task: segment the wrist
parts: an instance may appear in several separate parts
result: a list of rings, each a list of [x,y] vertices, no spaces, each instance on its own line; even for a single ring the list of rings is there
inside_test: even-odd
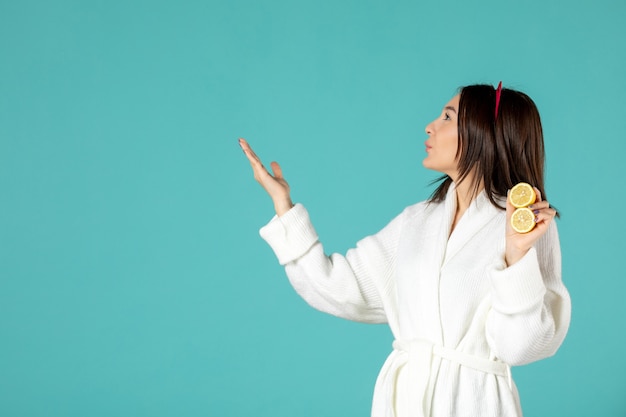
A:
[[[294,205],[291,200],[292,199],[286,199],[288,200],[279,201],[275,201],[274,204],[275,211],[277,215],[279,217],[283,215],[289,211]]]
[[[529,249],[511,248],[507,248],[505,252],[505,262],[507,266],[507,267],[511,266],[517,262],[525,256]]]

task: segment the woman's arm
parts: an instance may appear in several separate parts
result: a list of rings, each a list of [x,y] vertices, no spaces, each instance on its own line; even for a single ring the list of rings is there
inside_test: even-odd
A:
[[[562,281],[561,272],[561,252],[556,224],[551,222],[534,246],[512,265],[503,264],[495,267],[490,274],[492,286],[492,307],[486,324],[487,340],[497,357],[511,365],[522,365],[553,355],[564,340],[570,323],[571,305],[569,294]]]
[[[403,215],[398,216],[377,234],[367,237],[358,242],[355,248],[349,250],[346,255],[334,254],[327,256],[310,221],[308,213],[302,205],[298,204],[282,217],[276,217],[260,231],[261,235],[270,245],[285,268],[290,281],[294,288],[303,299],[313,307],[321,311],[350,320],[372,323],[383,323],[388,321],[385,310],[383,294],[391,289],[390,283],[395,272],[397,246],[402,226]]]
[[[326,255],[306,210],[302,205],[294,206],[291,200],[289,186],[284,178],[279,165],[273,161],[271,165],[273,175],[268,172],[258,157],[244,139],[240,139],[239,143],[251,164],[255,178],[271,197],[277,214],[260,232],[262,237],[268,242],[276,254],[281,264],[285,266],[287,274],[296,291],[313,307],[324,312],[351,320],[377,323],[386,322],[386,317],[380,292],[392,275],[395,265],[395,255],[400,227],[399,217],[377,234],[362,240],[344,256],[338,254]]]

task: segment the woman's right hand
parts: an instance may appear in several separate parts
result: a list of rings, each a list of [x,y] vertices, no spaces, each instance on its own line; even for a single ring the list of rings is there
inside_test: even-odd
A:
[[[240,138],[239,143],[244,153],[248,159],[253,170],[255,180],[259,183],[272,198],[277,215],[280,216],[284,214],[292,208],[293,204],[290,197],[290,189],[288,184],[283,177],[282,170],[277,162],[271,162],[271,167],[273,175],[268,172],[258,157],[251,148],[245,139]]]

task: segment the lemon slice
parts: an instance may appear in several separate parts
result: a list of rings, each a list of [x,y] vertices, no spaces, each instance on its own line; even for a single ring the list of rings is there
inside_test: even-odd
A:
[[[532,210],[525,208],[517,208],[513,213],[511,219],[511,225],[514,230],[519,233],[526,233],[531,231],[536,225],[535,220],[535,216]]]
[[[533,188],[530,184],[524,182],[520,182],[512,188],[509,195],[509,199],[511,203],[514,207],[519,208],[526,207],[532,204],[536,201],[536,194]]]

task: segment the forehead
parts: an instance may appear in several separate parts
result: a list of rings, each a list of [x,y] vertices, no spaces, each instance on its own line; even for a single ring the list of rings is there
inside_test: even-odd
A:
[[[445,106],[446,107],[451,107],[455,109],[456,110],[458,110],[460,98],[460,94],[456,94]]]

